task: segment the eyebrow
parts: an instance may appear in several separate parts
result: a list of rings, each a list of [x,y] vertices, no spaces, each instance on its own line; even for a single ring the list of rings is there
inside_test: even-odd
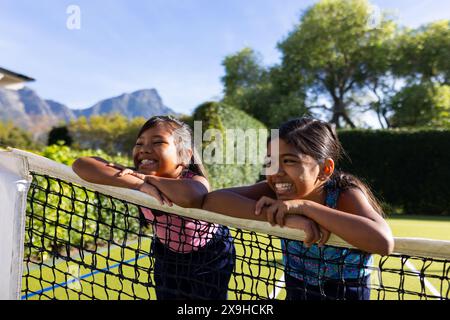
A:
[[[298,154],[286,153],[282,154],[280,154],[280,157],[284,157],[289,156],[297,158],[300,158]],[[266,155],[269,157],[271,157],[271,154]]]
[[[152,139],[157,138],[162,139],[166,139],[166,137],[160,135],[159,135],[152,136]],[[137,140],[141,139],[145,139],[141,136],[139,136]]]
[[[288,153],[284,153],[279,155],[282,157],[286,156],[290,156],[294,157],[299,158],[299,155],[297,154]]]

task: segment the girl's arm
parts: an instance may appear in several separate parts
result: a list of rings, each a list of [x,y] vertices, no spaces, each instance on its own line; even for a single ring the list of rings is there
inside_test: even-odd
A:
[[[199,176],[195,176],[191,179],[174,179],[151,176],[145,176],[145,181],[142,179],[130,174],[120,175],[122,171],[120,168],[109,166],[109,162],[103,159],[95,157],[83,157],[76,160],[72,166],[73,170],[83,179],[89,182],[139,190],[147,193],[145,186],[147,183],[155,187],[165,196],[169,198],[171,202],[183,207],[200,208],[203,201],[204,196],[208,193],[209,187],[208,181],[204,178]]]
[[[111,166],[108,166],[109,162],[99,157],[83,157],[76,160],[72,165],[73,171],[84,180],[93,183],[140,190],[139,189],[145,181],[131,175],[119,176],[121,170]]]
[[[338,202],[337,209],[332,209],[323,205],[310,201],[301,201],[301,205],[297,208],[292,210],[311,219],[338,236],[350,244],[364,251],[375,253],[382,255],[388,255],[392,253],[394,248],[394,240],[390,229],[387,223],[380,214],[374,210],[363,193],[357,189],[351,189],[341,193]]]
[[[275,198],[275,194],[266,182],[264,181],[253,185],[233,188],[217,190],[209,193],[205,196],[202,208],[206,210],[215,212],[239,218],[263,221],[267,221],[265,214],[262,217],[254,215],[255,207],[258,200],[263,197]]]
[[[255,200],[259,200],[261,197],[266,196],[272,198],[277,198],[275,194],[268,184],[267,181],[262,181],[253,185],[224,189],[222,190],[233,192],[245,197],[248,198]]]
[[[266,212],[266,208],[262,208],[260,216],[254,214],[257,201],[246,197],[232,191],[237,188],[233,188],[232,190],[228,189],[218,190],[207,194],[202,207],[205,210],[211,211],[238,218],[262,221],[267,221]],[[308,246],[319,241],[321,237],[319,226],[313,221],[300,216],[290,215],[285,218],[285,226],[292,228],[304,230],[305,234],[304,244]],[[248,187],[242,187],[247,191],[251,190],[252,185]],[[255,188],[261,190],[261,185],[259,185]]]
[[[172,202],[182,207],[189,208],[202,208],[202,205],[204,198],[208,193],[210,187],[206,178],[197,175],[190,179],[174,179],[155,176],[145,176],[145,181],[153,185],[164,194],[168,196]]]

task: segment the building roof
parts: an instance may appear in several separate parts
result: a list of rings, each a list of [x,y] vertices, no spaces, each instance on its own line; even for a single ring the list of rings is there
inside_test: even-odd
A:
[[[5,69],[1,67],[0,68],[0,73],[5,74],[3,75],[8,75],[12,77],[16,78],[25,82],[34,81],[36,80],[32,78],[15,72]]]

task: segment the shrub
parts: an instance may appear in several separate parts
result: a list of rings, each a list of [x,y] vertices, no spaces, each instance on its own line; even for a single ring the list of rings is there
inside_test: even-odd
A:
[[[450,130],[416,129],[418,130],[347,130],[338,132],[340,139],[351,160],[344,161],[341,165],[343,169],[364,179],[369,183],[375,193],[392,208],[397,208],[406,214],[423,214],[450,215],[450,170],[448,166],[450,162]]]

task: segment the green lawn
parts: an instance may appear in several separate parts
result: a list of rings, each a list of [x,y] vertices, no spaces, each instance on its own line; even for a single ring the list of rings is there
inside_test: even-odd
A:
[[[387,220],[392,230],[395,237],[430,238],[428,239],[446,240],[450,240],[450,217],[421,216],[392,215],[393,216],[388,216]]]
[[[94,256],[86,255],[81,259],[85,266],[80,268],[74,263],[68,263],[64,261],[47,262],[43,265],[24,266],[23,293],[43,291],[40,295],[29,295],[29,299],[90,299],[94,297],[100,299],[129,299],[136,297],[143,299],[155,299],[154,289],[145,284],[153,283],[153,275],[146,271],[152,268],[152,260],[147,256],[142,256],[136,261],[135,251],[138,242],[129,243],[127,250],[112,246],[109,251],[104,251]],[[236,262],[235,273],[230,281],[229,299],[251,299],[250,293],[257,293],[262,296],[284,299],[285,291],[277,286],[283,275],[281,252],[272,249],[279,247],[279,241],[270,242],[269,238],[252,234],[240,234],[235,241],[238,258]],[[419,299],[418,295],[409,295],[408,291],[420,292],[427,295],[446,295],[448,288],[448,282],[438,278],[444,269],[444,264],[419,260],[415,259],[404,260],[389,257],[385,262],[382,258],[384,272],[379,275],[375,270],[372,274],[372,284],[377,287],[382,283],[387,289],[382,291],[372,290],[372,299]],[[450,218],[394,216],[387,219],[396,237],[414,237],[450,240]],[[140,242],[140,252],[147,252],[150,247],[150,239]],[[413,270],[421,270],[426,267],[427,281],[423,281]],[[380,257],[376,257],[374,267],[380,267]],[[403,266],[406,273],[401,275],[396,271]],[[405,291],[399,293],[397,289],[402,283]],[[82,280],[72,282],[74,274]],[[255,245],[254,237],[258,237],[259,244]],[[127,261],[127,263],[119,266],[118,261]],[[129,279],[138,279],[140,283],[134,283]],[[88,266],[95,266],[94,273]],[[272,281],[263,281],[268,277]],[[54,263],[56,268],[49,268]],[[260,261],[268,261],[262,265]],[[250,244],[249,240],[253,240],[253,245]],[[260,280],[254,279],[259,276]]]

